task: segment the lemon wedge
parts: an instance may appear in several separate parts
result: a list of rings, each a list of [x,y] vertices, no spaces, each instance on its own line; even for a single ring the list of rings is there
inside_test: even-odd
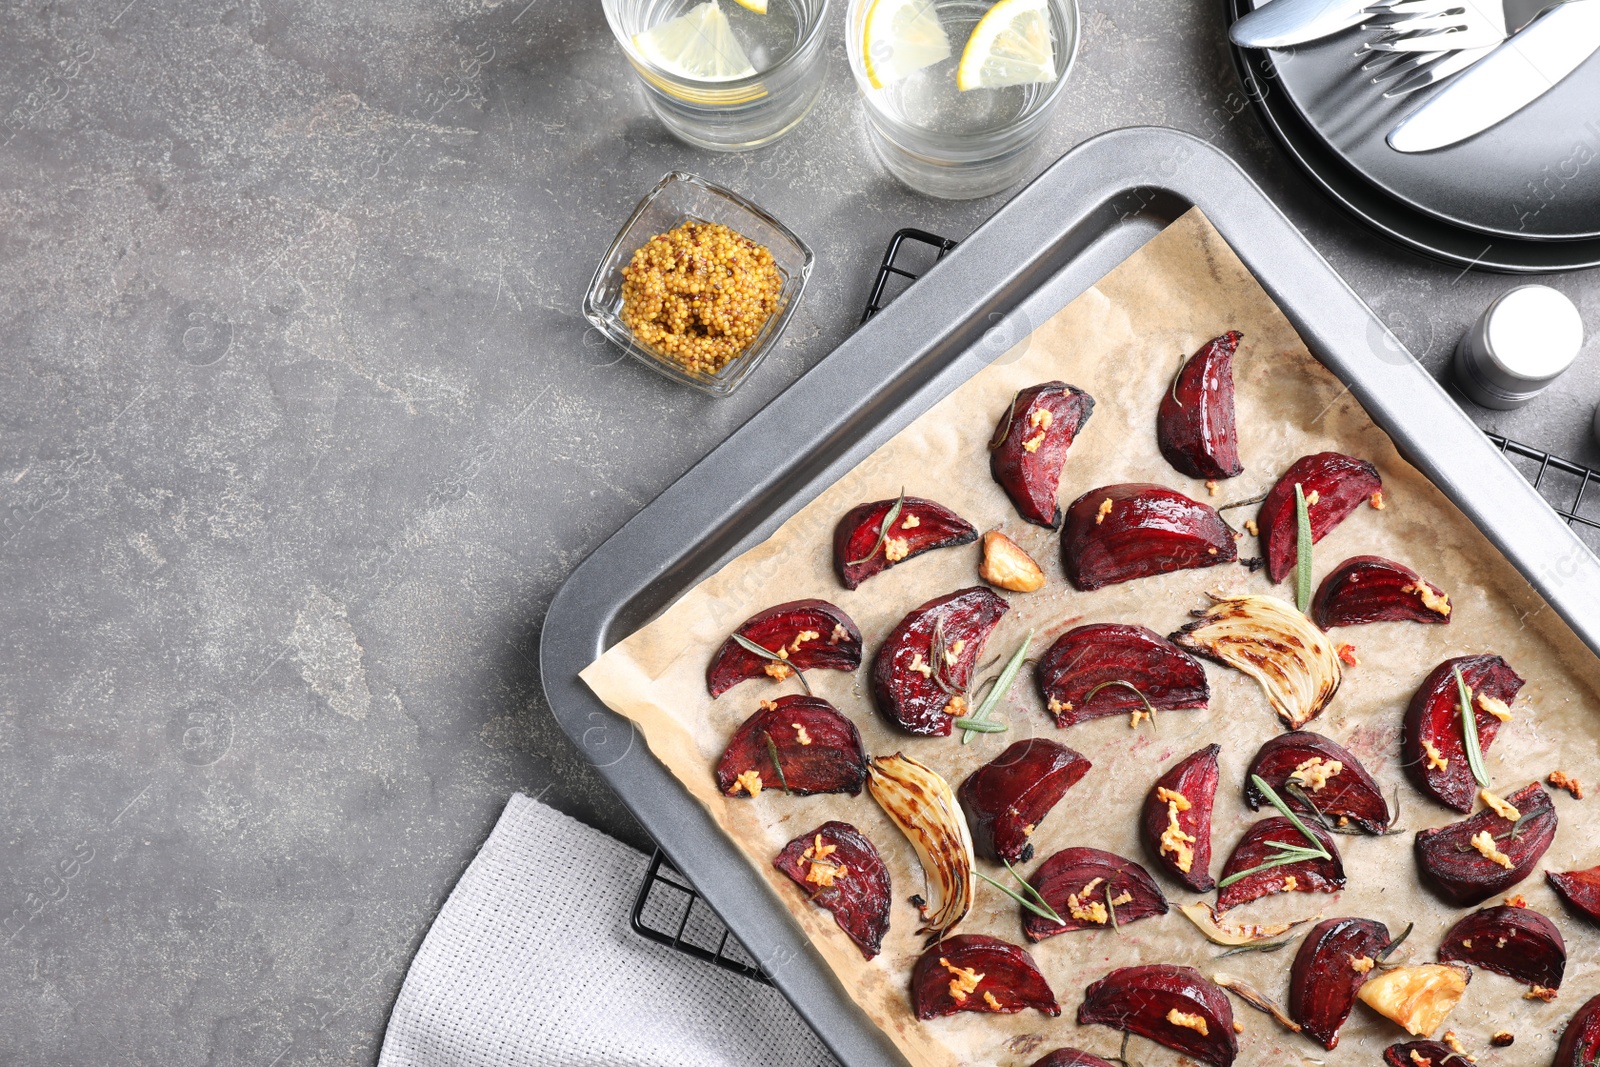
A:
[[[729,22],[716,0],[708,0],[679,17],[663,23],[634,37],[633,44],[646,59],[675,76],[709,82],[726,81],[752,76],[756,72],[731,29]]]
[[[1051,28],[1047,0],[999,0],[975,26],[963,50],[957,72],[957,87],[961,91],[1054,81],[1057,77],[1054,40]]]
[[[869,82],[873,88],[879,89],[916,71],[944,60],[952,54],[951,46],[931,0],[872,0],[863,20],[862,63]]]
[[[767,0],[735,0],[739,5],[753,12],[764,15],[767,14]]]

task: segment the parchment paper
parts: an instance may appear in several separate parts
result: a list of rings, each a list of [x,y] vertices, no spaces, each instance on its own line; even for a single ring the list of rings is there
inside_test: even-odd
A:
[[[711,771],[733,729],[766,697],[798,690],[797,682],[748,681],[712,701],[703,674],[710,655],[740,621],[771,604],[814,595],[837,603],[861,625],[867,655],[859,672],[809,671],[814,690],[856,721],[870,755],[903,751],[940,771],[954,786],[1006,746],[1035,732],[1085,753],[1095,766],[1035,832],[1036,861],[1066,846],[1096,846],[1150,865],[1135,831],[1141,800],[1160,770],[1213,740],[1223,745],[1214,827],[1213,874],[1255,818],[1242,802],[1243,774],[1259,745],[1282,730],[1254,681],[1210,662],[1210,709],[1157,714],[1157,733],[1116,716],[1058,731],[1045,714],[1029,669],[998,710],[1010,731],[959,740],[914,738],[885,723],[870,704],[869,659],[884,635],[909,610],[952,589],[978,584],[979,544],[926,553],[845,592],[831,570],[831,528],[851,505],[907,492],[944,502],[983,531],[998,527],[1029,550],[1049,577],[1041,592],[1005,595],[1011,604],[981,660],[1008,656],[1033,628],[1036,654],[1071,626],[1113,620],[1173,632],[1212,590],[1272,592],[1292,600],[1292,587],[1233,566],[1186,571],[1080,594],[1063,579],[1057,534],[1023,523],[989,473],[985,443],[1016,389],[1056,377],[1090,391],[1097,407],[1070,450],[1059,496],[1064,504],[1100,484],[1157,481],[1215,505],[1258,495],[1299,455],[1332,448],[1372,460],[1383,475],[1386,509],[1360,508],[1315,548],[1315,579],[1349,556],[1370,552],[1409,563],[1453,598],[1450,626],[1386,623],[1334,631],[1361,659],[1314,728],[1352,749],[1402,809],[1397,823],[1411,831],[1458,819],[1405,781],[1397,753],[1401,716],[1418,683],[1445,657],[1498,651],[1528,682],[1485,762],[1501,796],[1561,768],[1600,791],[1600,750],[1590,716],[1600,684],[1598,661],[1464,516],[1399,454],[1340,383],[1311,356],[1288,322],[1198,209],[1181,218],[1019,344],[900,433],[759,544],[589,666],[581,676],[609,706],[636,722],[654,752],[747,854],[828,961],[844,988],[914,1065],[1026,1064],[1059,1045],[1115,1056],[1122,1034],[1074,1022],[1084,987],[1117,965],[1178,962],[1243,978],[1283,1004],[1296,941],[1282,951],[1216,959],[1220,951],[1175,910],[1113,931],[1073,932],[1026,946],[1017,905],[980,881],[974,910],[956,932],[987,933],[1028,947],[1061,1001],[1062,1016],[970,1014],[920,1024],[909,1009],[909,971],[922,946],[909,896],[927,890],[913,850],[869,796],[790,797],[773,788],[756,800],[719,796]],[[1568,915],[1537,872],[1519,890],[1564,930],[1570,955],[1566,982],[1554,1004],[1526,1000],[1513,980],[1480,970],[1450,1022],[1482,1064],[1548,1064],[1563,1020],[1600,987],[1595,934]],[[1338,836],[1349,885],[1340,895],[1288,893],[1230,911],[1228,922],[1352,914],[1417,928],[1395,959],[1433,960],[1442,934],[1462,914],[1420,888],[1409,833],[1383,838]],[[1177,474],[1158,453],[1153,426],[1158,402],[1179,361],[1228,328],[1244,331],[1235,371],[1242,473],[1210,496],[1204,484]],[[866,963],[827,913],[811,905],[770,862],[786,841],[832,817],[855,823],[882,851],[893,878],[895,909],[881,955]],[[1408,1035],[1359,1003],[1332,1053],[1236,1001],[1242,1065],[1378,1064],[1383,1047]],[[1586,840],[1587,802],[1552,789],[1561,827],[1540,868],[1567,870],[1600,863],[1600,843]],[[1188,1061],[1138,1038],[1129,1057],[1149,1067]],[[1503,1028],[1517,1035],[1514,1047],[1490,1050],[1488,1036]],[[1157,875],[1174,907],[1197,898]],[[1260,554],[1254,538],[1245,538],[1240,556]],[[980,870],[1004,880],[1004,871],[980,860]],[[1237,526],[1254,510],[1230,512]]]

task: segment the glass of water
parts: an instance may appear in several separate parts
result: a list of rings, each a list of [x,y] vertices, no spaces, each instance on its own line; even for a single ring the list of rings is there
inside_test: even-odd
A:
[[[847,19],[847,53],[863,101],[868,134],[882,162],[897,179],[918,192],[947,199],[977,198],[999,192],[1018,182],[1034,164],[1039,139],[1060,100],[1076,52],[1079,24],[1076,0],[850,0]]]
[[[825,30],[831,0],[602,0],[608,23],[641,81],[650,107],[676,137],[701,148],[736,152],[769,144],[787,134],[806,116],[818,97],[826,76]]]

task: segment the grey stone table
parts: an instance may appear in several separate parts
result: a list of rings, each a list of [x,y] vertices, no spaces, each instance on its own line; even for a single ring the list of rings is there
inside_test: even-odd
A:
[[[511,791],[526,790],[642,846],[647,842],[549,720],[533,659],[545,605],[575,562],[851,330],[884,241],[906,224],[963,237],[1000,202],[937,203],[901,191],[870,159],[837,32],[824,102],[787,142],[747,156],[717,157],[673,143],[648,115],[594,0],[215,0],[65,0],[0,9],[0,669],[0,1064],[370,1064],[409,954]],[[779,351],[734,399],[707,400],[618,357],[576,313],[592,264],[638,196],[669,168],[688,168],[754,196],[799,231],[819,253],[813,288]],[[1248,110],[1223,44],[1220,4],[1086,0],[1081,60],[1047,144],[1049,159],[1104,128],[1155,122],[1194,132],[1234,154],[1428,366],[1440,369],[1460,331],[1508,280],[1437,267],[1385,246],[1346,220],[1286,165]],[[1592,341],[1583,365],[1531,409],[1479,421],[1583,461],[1600,462],[1583,426],[1600,389]],[[1555,278],[1600,328],[1600,286],[1593,275]]]

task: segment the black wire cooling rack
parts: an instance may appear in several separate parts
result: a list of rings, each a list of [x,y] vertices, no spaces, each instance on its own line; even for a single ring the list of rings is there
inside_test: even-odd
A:
[[[638,893],[631,917],[631,926],[641,936],[758,981],[771,983],[760,967],[661,850],[657,848]],[[1591,549],[1600,553],[1600,472],[1494,433],[1486,435]],[[872,318],[924,272],[956,246],[956,242],[922,230],[907,228],[895,233],[889,243],[869,295],[862,322]]]

